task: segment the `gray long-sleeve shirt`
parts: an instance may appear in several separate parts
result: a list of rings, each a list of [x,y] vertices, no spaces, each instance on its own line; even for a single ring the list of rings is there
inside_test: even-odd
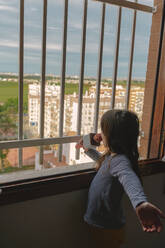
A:
[[[116,229],[120,228],[125,224],[125,220],[122,209],[121,202],[124,191],[125,191],[129,198],[134,208],[140,203],[148,201],[146,197],[139,179],[133,170],[130,162],[128,158],[124,155],[117,155],[113,157],[111,156],[106,156],[106,157],[97,173],[92,182],[89,189],[87,209],[83,219],[89,224],[102,228],[112,229]],[[96,161],[101,155],[97,151],[93,149],[90,149],[85,153]]]

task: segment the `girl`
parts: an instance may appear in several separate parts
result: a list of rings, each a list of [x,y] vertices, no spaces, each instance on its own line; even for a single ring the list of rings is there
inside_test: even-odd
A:
[[[110,242],[109,247],[120,247],[120,245],[123,241],[123,227],[125,223],[121,202],[124,191],[126,192],[135,210],[144,231],[149,232],[161,232],[162,226],[159,216],[165,218],[165,215],[155,206],[148,202],[143,190],[138,165],[138,161],[139,155],[137,145],[139,130],[139,120],[135,113],[125,110],[109,110],[101,117],[101,134],[95,134],[85,135],[76,146],[77,149],[83,147],[86,154],[96,161],[98,171],[91,184],[89,191],[87,209],[84,218],[85,222],[89,225],[92,234],[96,243],[96,247],[107,247]],[[102,140],[107,150],[103,156],[93,148],[93,145],[99,145]]]

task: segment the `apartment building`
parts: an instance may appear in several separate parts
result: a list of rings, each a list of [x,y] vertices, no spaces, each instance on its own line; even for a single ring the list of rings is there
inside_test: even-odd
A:
[[[59,124],[59,106],[60,86],[54,85],[46,85],[45,92],[45,137],[51,137],[58,136]],[[92,86],[85,94],[83,97],[82,118],[82,134],[88,133],[93,131],[95,110],[96,94],[96,87]],[[77,93],[73,93],[75,94],[65,96],[64,105],[64,133],[66,134],[71,131],[76,132],[77,128],[78,99]],[[36,127],[37,132],[39,135],[40,118],[39,120],[40,112],[40,86],[37,84],[29,84],[29,126]],[[140,87],[132,87],[130,94],[130,99],[129,108],[137,113],[141,120],[142,114],[144,93],[144,89]],[[102,114],[110,108],[111,97],[112,93],[112,88],[107,86],[102,86],[100,92],[100,102],[98,124],[102,115]],[[125,107],[125,98],[126,90],[124,86],[118,85],[116,89],[115,108],[122,109]]]
[[[45,123],[44,121],[45,127],[45,137],[50,137],[58,134],[58,124],[59,108],[59,104],[60,86],[52,85],[46,85],[45,90]],[[28,101],[29,124],[30,127],[34,129],[37,134],[39,134],[40,122],[40,85],[38,84],[29,84]]]

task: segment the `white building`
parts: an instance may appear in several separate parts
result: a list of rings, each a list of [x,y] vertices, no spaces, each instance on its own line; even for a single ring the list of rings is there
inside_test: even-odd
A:
[[[53,137],[58,136],[59,126],[59,120],[60,98],[60,86],[47,84],[45,88],[45,127],[44,131],[45,133],[45,137]],[[96,96],[96,87],[91,87],[88,93],[87,91],[83,97],[82,112],[81,134],[85,134],[93,131],[94,125],[95,110]],[[78,101],[78,97],[75,93],[71,95],[65,95],[64,104],[64,127],[63,131],[66,136],[70,132],[76,132],[77,130]],[[36,126],[39,135],[40,117],[40,84],[29,84],[29,126]],[[132,87],[130,94],[130,101],[129,108],[137,113],[141,119],[143,106],[144,89],[139,87]],[[98,124],[100,123],[100,119],[104,112],[110,109],[110,105],[112,92],[112,88],[107,86],[102,86],[100,92],[99,116],[98,120]],[[126,88],[120,85],[116,87],[115,108],[123,109],[125,108],[125,104]]]
[[[68,143],[63,145],[63,156],[64,154],[66,158],[66,162],[68,165],[81,164],[79,163],[84,163],[95,162],[90,158],[84,153],[83,149],[80,149],[80,159],[78,160],[76,160],[76,151],[75,147],[76,143]]]
[[[58,137],[59,133],[59,120],[60,98],[60,86],[47,84],[45,88],[45,112],[44,133],[45,137]],[[81,131],[81,135],[86,134],[94,131],[95,104],[96,102],[96,87],[91,87],[88,92],[83,95],[82,114]],[[76,135],[77,129],[78,102],[78,97],[75,93],[71,95],[65,95],[64,104],[64,128],[63,130],[64,134],[69,136]],[[29,124],[31,128],[35,127],[39,136],[40,118],[40,84],[29,84]],[[70,165],[88,162],[93,162],[90,158],[84,154],[83,149],[80,153],[80,159],[76,161],[76,155],[75,142],[70,144],[63,144],[63,154],[66,158],[66,163]],[[143,105],[144,89],[142,88],[135,88],[135,87],[131,89],[130,96],[130,103],[129,108],[137,113],[141,118],[142,114]],[[100,94],[99,112],[98,123],[98,130],[100,133],[100,119],[104,112],[110,109],[111,98],[112,92],[112,87],[105,86],[101,87]],[[124,109],[125,107],[125,101],[126,89],[121,86],[116,86],[115,108]]]
[[[44,131],[45,137],[50,137],[58,134],[58,127],[59,107],[60,86],[54,85],[46,85],[45,90],[45,120],[44,124],[45,126]],[[29,108],[28,106],[29,118],[29,126],[36,126],[38,134],[39,134],[40,122],[40,85],[38,84],[29,84],[29,91],[28,100]]]

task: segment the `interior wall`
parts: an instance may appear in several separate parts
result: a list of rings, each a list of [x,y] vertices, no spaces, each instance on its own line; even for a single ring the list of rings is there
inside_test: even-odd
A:
[[[127,218],[126,231],[126,241],[122,248],[164,248],[165,246],[165,220],[162,219],[162,224],[163,222],[164,227],[163,231],[160,233],[154,233],[152,234],[143,232],[141,228],[141,226],[137,219],[135,212],[133,211],[129,201],[125,196],[124,203],[125,213]],[[149,201],[159,207],[165,214],[165,174],[156,174],[158,175],[148,176],[143,178],[144,185],[144,189]]]
[[[92,246],[87,225],[83,221],[83,215],[85,210],[87,197],[87,190],[82,190],[80,191],[72,192],[45,198],[38,199],[0,207],[0,248],[41,248],[52,247],[63,248],[92,247]],[[165,248],[165,221],[163,221],[164,225],[164,230],[159,234],[148,234],[143,232],[138,222],[134,211],[127,197],[124,197],[124,206],[127,222],[125,229],[125,243],[121,248],[140,248],[147,247],[154,248],[156,247],[161,248]],[[144,177],[144,187],[150,201],[158,206],[165,211],[165,196],[164,192],[165,182],[165,174],[159,174],[152,176]]]

